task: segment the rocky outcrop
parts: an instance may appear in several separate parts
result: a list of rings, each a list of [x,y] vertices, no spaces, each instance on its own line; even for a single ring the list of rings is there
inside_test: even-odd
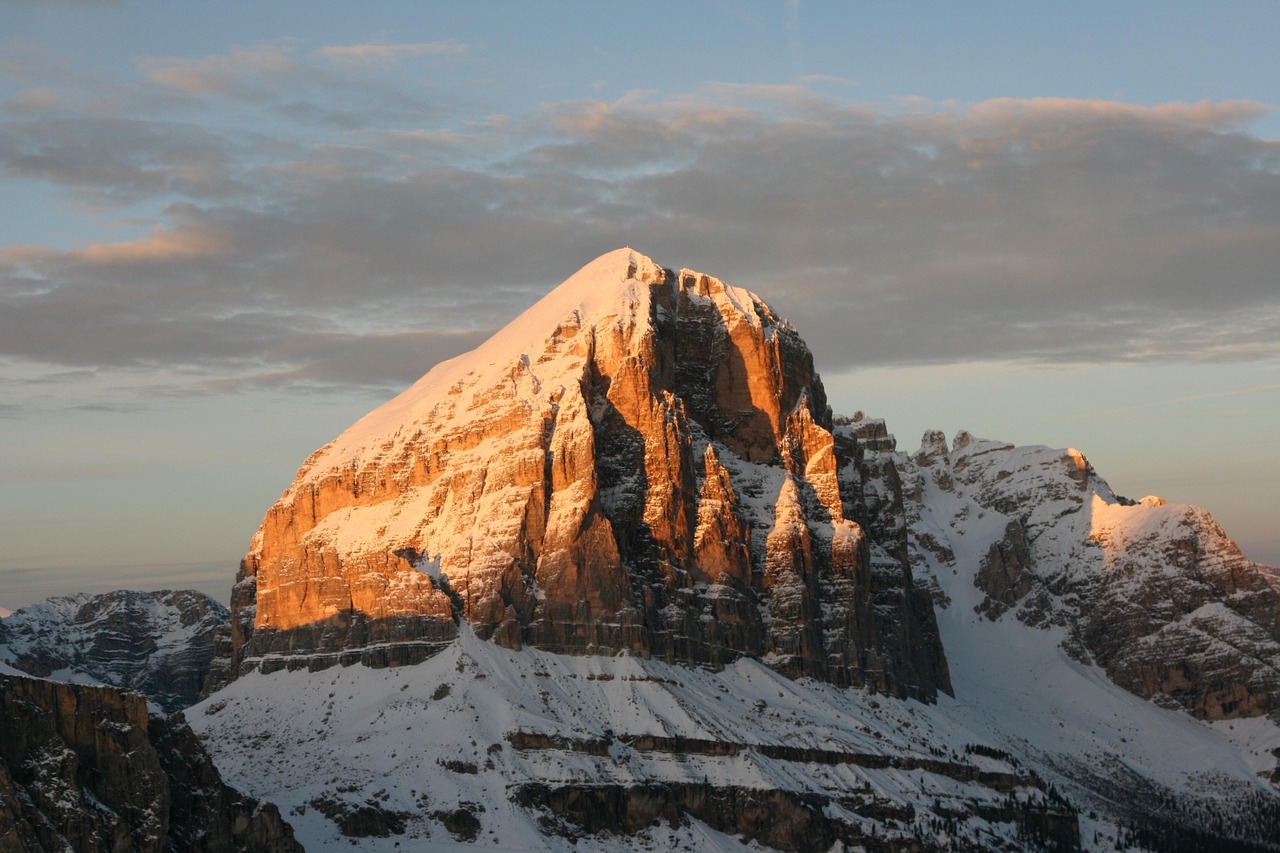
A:
[[[1094,497],[1090,537],[1103,551],[1101,579],[1074,628],[1083,646],[1116,683],[1136,693],[1209,720],[1270,714],[1280,710],[1280,595],[1259,566],[1246,559],[1206,510],[1147,497],[1135,505],[1108,504]]]
[[[423,657],[456,635],[455,620],[464,620],[480,635],[512,648],[525,644],[565,653],[631,653],[717,668],[743,655],[761,658],[782,672],[929,700],[949,683],[927,596],[916,588],[902,547],[874,549],[865,529],[846,509],[865,503],[856,483],[840,477],[857,443],[839,442],[810,353],[794,329],[754,295],[697,272],[667,270],[628,249],[594,261],[470,355],[437,366],[414,387],[369,415],[306,462],[290,489],[267,514],[241,569],[232,600],[233,617],[211,685],[291,658],[312,668],[355,660],[354,649],[412,645]]]
[[[181,719],[149,718],[144,697],[110,688],[67,684],[0,674],[0,785],[0,848],[16,851],[73,850],[80,851],[254,851],[290,853],[302,850],[274,806],[244,797],[223,783],[207,754]]]
[[[865,832],[856,818],[911,821],[913,810],[870,796],[835,799],[821,794],[727,786],[714,786],[702,781],[654,784],[524,784],[516,787],[512,797],[525,807],[546,813],[540,824],[545,832],[575,839],[581,835],[632,835],[661,821],[674,826],[695,818],[715,829],[754,845],[782,851],[800,851],[853,848],[880,853],[941,851],[949,848],[927,843],[916,837],[895,834],[882,837]],[[1033,807],[983,809],[980,814],[984,820],[1017,825],[1019,834],[1035,849],[1078,849],[1080,838],[1077,816],[1069,810],[1046,802]]]
[[[1021,524],[1017,521],[1010,521],[1006,526],[1004,534],[1000,539],[992,543],[975,576],[974,582],[987,596],[982,606],[982,612],[994,619],[1017,603],[1032,590],[1034,582],[1030,571],[1032,561],[1029,548]]]
[[[195,702],[205,682],[214,654],[214,636],[231,618],[227,608],[206,594],[192,590],[144,592],[122,590],[98,595],[80,594],[51,598],[22,609],[0,622],[0,660],[19,670],[40,677],[79,677],[142,693],[167,712],[174,712]]]

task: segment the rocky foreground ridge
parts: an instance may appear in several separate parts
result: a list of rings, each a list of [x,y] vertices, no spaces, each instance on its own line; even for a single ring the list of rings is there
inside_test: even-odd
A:
[[[61,683],[0,673],[0,851],[74,850],[83,853],[102,851],[191,851],[195,853],[299,853],[302,849],[274,805],[250,798],[224,784],[210,758],[181,718],[150,717],[144,697],[110,688]]]
[[[951,687],[928,593],[915,584],[901,542],[875,542],[862,522],[866,503],[857,479],[839,475],[861,465],[859,444],[837,439],[822,385],[804,341],[757,296],[697,272],[665,269],[625,248],[588,265],[473,353],[439,365],[405,393],[373,412],[308,460],[258,530],[233,593],[230,647],[212,686],[250,670],[360,662],[376,665],[420,660],[457,636],[457,619],[501,645],[579,654],[627,652],[674,662],[720,667],[742,656],[758,658],[780,672],[927,700]]]

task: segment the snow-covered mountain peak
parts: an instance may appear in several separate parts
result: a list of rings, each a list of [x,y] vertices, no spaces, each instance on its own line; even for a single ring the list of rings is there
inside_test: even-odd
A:
[[[276,654],[339,656],[394,640],[394,653],[420,659],[430,644],[453,639],[457,619],[502,644],[583,653],[628,651],[713,666],[756,655],[786,673],[860,684],[869,676],[880,689],[927,699],[946,686],[945,665],[904,561],[880,567],[872,585],[868,554],[845,511],[861,501],[852,483],[842,487],[837,473],[853,445],[836,445],[832,416],[810,352],[795,330],[753,293],[690,269],[673,270],[623,248],[585,266],[473,352],[437,366],[405,393],[375,410],[310,459],[256,534],[233,599],[242,641],[228,676],[246,667],[279,666]],[[916,626],[899,640],[899,620]]]
[[[581,328],[615,318],[620,322],[643,322],[649,312],[649,287],[666,281],[667,273],[649,258],[627,247],[598,256],[475,349],[435,366],[409,389],[366,415],[335,440],[312,456],[306,467],[319,471],[367,460],[384,451],[387,440],[405,427],[431,419],[444,396],[465,413],[476,396],[508,376],[530,368],[527,360],[544,355],[547,341],[557,336],[572,337]],[[569,363],[552,365],[542,361],[537,373],[546,375],[549,367],[570,367]]]
[[[145,592],[121,590],[98,595],[79,593],[45,599],[8,615],[0,626],[0,661],[27,675],[103,684],[140,691],[168,712],[180,709],[194,702],[203,685],[213,653],[213,635],[230,617],[225,607],[205,594],[192,590]]]
[[[233,615],[206,701],[191,716],[234,774],[279,795],[321,849],[347,849],[349,837],[419,840],[557,849],[628,849],[671,842],[729,850],[756,843],[788,849],[1123,849],[1140,830],[1172,850],[1207,829],[1212,842],[1274,838],[1280,800],[1256,775],[1275,771],[1280,732],[1266,717],[1280,712],[1280,596],[1263,570],[1243,558],[1203,509],[1117,497],[1080,451],[929,432],[909,457],[879,419],[833,417],[805,342],[756,295],[686,268],[675,272],[625,248],[591,262],[473,352],[443,364],[315,455],[263,521],[233,592]]]

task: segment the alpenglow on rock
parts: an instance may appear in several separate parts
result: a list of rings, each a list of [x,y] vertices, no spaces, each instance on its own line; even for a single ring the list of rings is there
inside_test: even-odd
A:
[[[809,351],[795,330],[754,294],[691,270],[672,271],[627,248],[594,260],[473,352],[438,365],[406,392],[372,412],[306,461],[290,488],[265,516],[233,590],[231,634],[209,683],[212,688],[246,671],[362,663],[384,665],[422,660],[467,628],[506,647],[532,646],[570,654],[633,654],[718,668],[743,655],[758,658],[780,672],[928,700],[950,683],[928,593],[914,584],[905,552],[897,543],[876,544],[860,522],[862,444],[833,436],[832,417]]]

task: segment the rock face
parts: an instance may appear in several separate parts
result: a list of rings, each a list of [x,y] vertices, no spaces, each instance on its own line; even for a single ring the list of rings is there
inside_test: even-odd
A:
[[[742,656],[758,657],[780,672],[928,700],[950,684],[927,592],[914,584],[900,530],[878,543],[866,525],[859,442],[838,438],[811,355],[796,331],[753,294],[690,270],[671,271],[625,248],[592,262],[474,352],[443,364],[308,459],[254,538],[233,594],[233,617],[211,687],[252,669],[419,661],[456,636],[456,619],[506,647],[532,646],[565,653],[629,653],[718,668]]]
[[[92,596],[85,594],[51,598],[20,610],[0,622],[0,660],[30,675],[70,679],[87,679],[140,692],[169,713],[187,707],[199,697],[213,657],[215,633],[229,622],[230,614],[221,603],[195,590],[148,592],[118,591]]]
[[[959,434],[949,452],[940,434],[931,433],[912,460],[898,459],[917,479],[926,478],[951,504],[949,528],[981,536],[995,532],[973,579],[985,596],[978,610],[994,619],[1009,611],[1026,624],[1067,628],[1066,649],[1081,661],[1098,663],[1115,683],[1139,695],[1208,720],[1271,714],[1280,709],[1280,593],[1272,583],[1277,570],[1248,561],[1205,509],[1149,497],[1137,502],[1118,497],[1078,451],[1014,446]],[[915,539],[919,566],[930,543]]]
[[[67,684],[0,674],[0,816],[0,848],[9,851],[75,850],[90,853],[97,851],[255,851],[289,853],[302,850],[274,806],[249,799],[224,784],[206,753],[182,720],[150,718],[143,697],[111,688]]]

